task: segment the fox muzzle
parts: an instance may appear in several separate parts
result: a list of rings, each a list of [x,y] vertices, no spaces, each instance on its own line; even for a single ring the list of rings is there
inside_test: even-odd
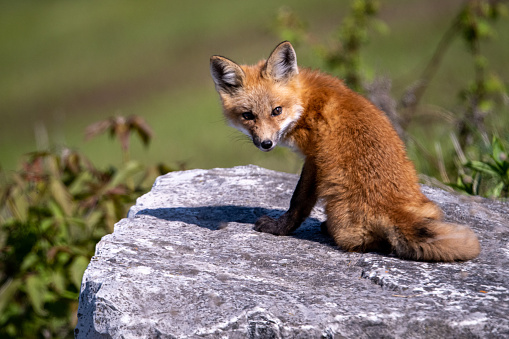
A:
[[[277,142],[273,142],[275,141],[269,139],[261,140],[260,139],[255,137],[254,139],[253,137],[253,142],[257,148],[258,148],[262,151],[267,152],[271,150],[276,147]]]

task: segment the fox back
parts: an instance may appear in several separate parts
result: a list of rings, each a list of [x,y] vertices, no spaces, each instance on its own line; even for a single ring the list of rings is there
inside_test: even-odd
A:
[[[340,247],[346,250],[361,251],[393,251],[402,258],[432,261],[448,261],[472,259],[479,254],[480,248],[476,235],[467,227],[443,222],[441,210],[420,191],[415,168],[407,157],[404,145],[383,112],[362,96],[346,87],[341,80],[320,72],[298,67],[295,51],[289,42],[283,42],[264,60],[253,66],[240,65],[222,56],[211,57],[211,73],[222,102],[223,112],[229,124],[249,136],[260,150],[269,151],[279,144],[290,147],[306,157],[300,180],[292,198],[289,210],[278,219],[263,217],[255,223],[255,230],[280,235],[287,235],[297,228],[308,215],[318,198],[323,198],[328,219],[324,227]]]

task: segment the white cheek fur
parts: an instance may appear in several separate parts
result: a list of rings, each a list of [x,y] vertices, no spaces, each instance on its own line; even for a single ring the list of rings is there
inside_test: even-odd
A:
[[[238,130],[252,139],[252,136],[250,132],[246,129],[244,127],[242,124],[236,124],[230,121],[228,122],[229,126],[230,126]]]
[[[297,123],[303,112],[303,107],[299,105],[295,105],[291,107],[294,112],[294,114],[290,116],[283,121],[281,125],[279,134],[283,137],[291,128],[295,124]]]
[[[301,154],[300,150],[289,140],[286,139],[285,136],[294,126],[298,121],[302,115],[304,108],[299,105],[295,105],[292,107],[294,114],[283,121],[279,134],[281,139],[281,145],[289,148],[296,153]]]

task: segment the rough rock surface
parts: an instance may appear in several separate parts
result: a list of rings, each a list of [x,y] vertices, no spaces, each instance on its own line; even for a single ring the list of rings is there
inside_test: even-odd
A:
[[[298,177],[253,166],[226,169],[196,170],[170,173],[157,179],[151,191],[138,199],[126,218],[117,223],[113,234],[105,236],[97,245],[96,252],[83,277],[79,303],[78,322],[75,332],[77,338],[353,338],[509,338],[509,205],[482,199],[472,199],[423,186],[424,193],[441,206],[450,221],[467,224],[479,235],[482,251],[476,260],[460,263],[427,263],[408,261],[375,253],[346,253],[320,232],[320,224],[325,218],[322,208],[316,208],[302,227],[293,236],[279,237],[252,231],[254,220],[265,214],[278,217],[287,207]]]

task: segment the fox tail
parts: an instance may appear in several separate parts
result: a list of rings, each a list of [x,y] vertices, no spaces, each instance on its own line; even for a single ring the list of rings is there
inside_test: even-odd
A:
[[[437,220],[427,220],[412,228],[412,234],[403,234],[395,228],[393,232],[389,232],[388,236],[389,240],[395,251],[400,257],[413,260],[450,262],[455,261],[463,261],[472,259],[478,256],[480,252],[480,245],[477,237],[473,231],[466,226]]]

